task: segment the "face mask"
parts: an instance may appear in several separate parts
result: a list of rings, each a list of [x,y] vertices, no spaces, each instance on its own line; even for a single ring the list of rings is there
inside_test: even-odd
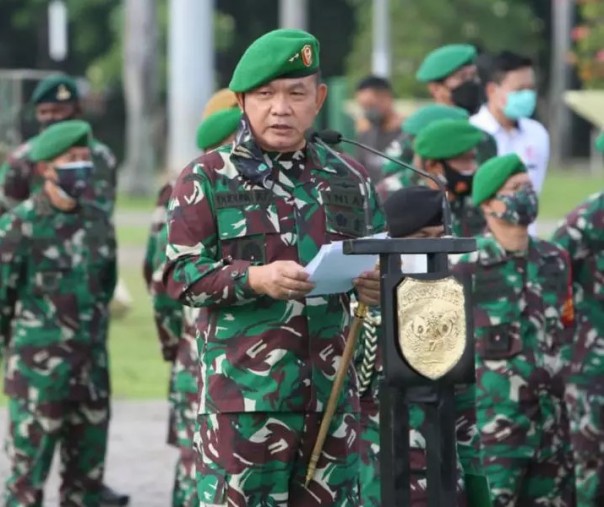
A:
[[[479,81],[472,79],[464,82],[460,85],[452,90],[451,91],[451,99],[455,105],[464,109],[471,115],[475,114],[479,109],[483,101],[481,85]]]
[[[65,194],[74,199],[78,199],[87,187],[93,168],[92,163],[87,161],[78,161],[56,166],[55,168],[58,178],[57,185]]]
[[[474,174],[474,171],[465,173],[460,172],[451,167],[449,164],[443,161],[444,173],[448,190],[453,194],[459,197],[467,196],[471,194]]]
[[[384,114],[377,108],[369,108],[364,113],[365,117],[368,121],[374,125],[380,125],[382,122],[384,118]]]
[[[536,108],[537,96],[535,90],[520,90],[522,91],[508,92],[506,102],[503,112],[506,117],[510,119],[515,120],[532,116]]]
[[[536,193],[532,187],[528,186],[519,190],[514,194],[510,195],[498,195],[495,197],[506,205],[506,210],[502,213],[493,213],[492,215],[511,224],[516,225],[528,226],[536,220],[538,213],[538,198]]]

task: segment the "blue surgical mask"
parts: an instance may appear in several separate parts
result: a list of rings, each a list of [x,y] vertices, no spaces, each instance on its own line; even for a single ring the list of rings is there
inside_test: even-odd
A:
[[[82,195],[88,184],[93,168],[93,164],[89,161],[77,161],[56,166],[55,170],[58,177],[57,185],[70,197],[76,199]]]
[[[510,92],[507,95],[507,101],[503,111],[504,115],[511,120],[518,120],[518,119],[531,117],[535,110],[537,101],[537,95],[535,91],[527,89],[518,91]]]

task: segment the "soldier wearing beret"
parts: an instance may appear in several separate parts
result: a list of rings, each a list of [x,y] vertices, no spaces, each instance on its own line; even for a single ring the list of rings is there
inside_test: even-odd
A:
[[[471,202],[472,181],[477,167],[476,156],[476,149],[482,138],[482,132],[470,124],[468,120],[451,120],[445,119],[432,122],[421,130],[414,141],[414,165],[442,180],[447,189],[452,211],[453,225],[453,234],[457,236],[473,236],[481,233],[484,229],[485,223],[481,213]],[[380,198],[384,200],[394,191],[404,186],[401,176],[395,174],[384,180],[378,187]],[[421,183],[436,189],[436,183],[427,179]]]
[[[51,126],[39,135],[31,147],[29,155],[32,162],[40,164],[43,181],[41,190],[0,218],[0,275],[1,339],[6,348],[5,391],[9,399],[9,434],[7,448],[11,463],[11,471],[6,483],[6,506],[42,505],[43,490],[56,446],[60,446],[62,481],[60,492],[60,505],[99,506],[101,495],[109,416],[109,382],[105,327],[108,314],[99,305],[107,306],[114,290],[116,279],[114,248],[105,249],[112,227],[105,212],[81,199],[92,180],[91,148],[92,138],[89,124],[78,120],[69,120]]]
[[[571,439],[574,456],[578,507],[591,507],[604,504],[604,300],[604,191],[593,195],[567,215],[553,235],[553,241],[569,252],[572,269],[575,307],[577,324],[566,395],[570,415]],[[595,146],[604,153],[604,135]]]
[[[413,142],[421,130],[437,120],[450,119],[469,120],[469,115],[466,110],[458,107],[435,103],[422,107],[406,118],[402,125],[402,133],[399,139],[391,144],[387,152],[391,157],[398,158],[408,164],[412,164],[414,159]],[[399,189],[418,185],[422,183],[419,175],[393,162],[389,161],[384,164],[382,170],[388,179],[383,184],[382,189],[383,197],[387,197],[389,193]],[[382,190],[378,184],[378,191]]]
[[[305,31],[282,29],[265,34],[250,45],[236,67],[229,89],[236,93],[244,118],[233,143],[194,160],[179,176],[170,202],[168,247],[164,280],[169,294],[186,305],[207,309],[209,324],[200,330],[201,391],[196,445],[198,449],[198,492],[201,505],[358,506],[358,461],[359,405],[356,374],[352,364],[313,480],[305,487],[305,475],[322,416],[344,348],[349,322],[349,293],[307,298],[313,287],[303,266],[312,260],[324,243],[383,231],[384,219],[366,171],[352,159],[347,160],[352,169],[318,145],[306,142],[305,133],[312,125],[326,97],[327,87],[320,81],[319,42]],[[379,304],[379,274],[375,271],[361,274],[353,283],[359,299],[369,305]]]
[[[31,101],[35,108],[36,117],[42,133],[48,127],[60,122],[78,118],[82,113],[77,85],[74,79],[64,74],[55,74],[39,82],[32,95]],[[5,163],[0,166],[0,213],[4,213],[42,189],[45,180],[38,170],[30,155],[37,136],[28,140],[9,155]],[[91,158],[94,168],[91,183],[86,189],[86,193],[83,197],[93,201],[105,211],[112,224],[113,213],[116,195],[117,175],[117,168],[115,156],[109,148],[94,137],[90,143]],[[103,492],[103,502],[108,505],[127,505],[128,496],[116,492],[106,486]],[[106,247],[115,248],[115,232],[112,225]],[[108,334],[108,321],[104,333]],[[115,251],[110,255],[115,258]]]
[[[378,346],[378,332],[380,321],[379,311],[373,310],[370,319],[366,319],[360,339],[360,345],[356,360],[359,373],[359,383],[361,395],[361,432],[360,445],[361,467],[360,481],[362,505],[366,507],[378,507],[382,505],[380,497],[379,462],[379,382],[382,370],[381,352]],[[417,186],[397,190],[385,201],[384,208],[391,237],[416,238],[441,237],[444,232],[442,210],[442,192],[423,186]],[[464,473],[479,474],[480,464],[474,405],[474,386],[459,391],[456,396],[458,457],[458,493],[456,503],[459,507],[467,505],[467,497],[472,498],[474,492],[466,491]],[[428,506],[426,475],[426,414],[424,405],[420,403],[409,403],[410,436],[411,500],[413,506]],[[426,272],[426,266],[421,267],[421,262],[413,262],[420,256],[408,255],[403,258],[403,271],[407,273]]]
[[[174,186],[174,182],[169,182],[160,191],[156,210],[148,242],[144,269],[145,279],[153,301],[154,315],[163,357],[172,364],[169,392],[170,411],[168,435],[168,444],[177,447],[179,451],[172,496],[172,507],[197,507],[198,503],[195,476],[195,452],[193,446],[193,439],[198,406],[198,390],[199,362],[196,340],[196,324],[204,329],[207,324],[201,321],[207,316],[197,308],[185,306],[169,297],[162,282],[162,275],[166,260],[167,228],[166,218],[168,202]],[[197,132],[197,144],[200,149],[208,152],[232,141],[242,115],[238,106],[211,112],[200,125]],[[224,98],[224,92],[220,92],[215,97]]]
[[[429,53],[422,62],[416,74],[416,79],[420,82],[426,84],[429,92],[436,103],[458,106],[468,111],[471,116],[478,111],[484,100],[482,88],[476,63],[476,50],[473,45],[463,44],[450,44],[438,48]],[[495,140],[489,133],[483,132],[483,138],[478,147],[478,158],[481,163],[498,154]]]
[[[474,318],[476,345],[476,410],[484,468],[490,482],[493,501],[496,507],[520,505],[554,505],[562,507],[575,505],[572,455],[569,443],[568,415],[564,403],[564,376],[569,365],[574,326],[570,265],[567,252],[549,242],[529,237],[528,226],[536,219],[538,208],[537,197],[522,161],[514,154],[492,159],[480,167],[474,178],[472,197],[475,205],[482,208],[490,232],[478,238],[478,251],[462,256],[454,270],[471,277],[473,288]]]

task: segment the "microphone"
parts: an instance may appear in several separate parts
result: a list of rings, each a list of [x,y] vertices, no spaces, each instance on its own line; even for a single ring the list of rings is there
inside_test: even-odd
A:
[[[339,161],[356,176],[359,181],[361,192],[363,199],[363,208],[366,226],[365,227],[365,236],[369,236],[373,228],[369,207],[366,180],[361,173],[348,162],[342,155],[332,148],[329,144],[338,144],[323,140],[320,134],[313,130],[308,130],[305,135],[307,142],[315,143],[319,144],[323,147],[334,157]],[[339,134],[336,131],[335,134]]]
[[[328,129],[318,132],[311,132],[307,138],[312,141],[317,142],[329,150],[327,144],[335,145],[344,142],[358,147],[369,152],[379,156],[432,181],[437,185],[443,196],[443,221],[445,236],[451,236],[452,226],[451,211],[449,202],[447,198],[447,191],[444,183],[434,176],[409,164],[402,162],[368,146],[353,140],[345,138],[342,134],[333,130]]]

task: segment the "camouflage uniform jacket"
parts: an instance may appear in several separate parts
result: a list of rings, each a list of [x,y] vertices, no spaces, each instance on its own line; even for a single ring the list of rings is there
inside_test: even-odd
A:
[[[26,398],[36,402],[47,402],[109,395],[105,328],[108,315],[108,307],[116,282],[115,249],[108,247],[114,240],[106,214],[94,206],[82,205],[73,212],[65,213],[53,208],[45,193],[40,192],[0,218],[0,288],[2,315],[2,339],[7,346],[5,392],[12,397]]]
[[[25,142],[9,155],[5,163],[0,166],[0,213],[4,213],[40,190],[43,182],[42,177],[37,173],[35,164],[28,157],[35,137]],[[113,215],[116,193],[117,180],[116,163],[115,157],[109,148],[97,140],[93,140],[91,148],[94,168],[93,184],[90,188],[90,192],[84,197],[95,201],[109,216]]]
[[[167,208],[174,184],[170,181],[160,189],[153,217],[145,255],[143,271],[146,284],[153,301],[154,318],[164,360],[173,361],[176,357],[180,338],[183,331],[183,309],[182,304],[167,295],[161,279],[163,267],[165,263],[165,253],[166,239],[161,237],[166,235],[167,217]]]
[[[349,324],[349,295],[339,294],[293,301],[278,301],[252,292],[248,282],[248,267],[286,259],[307,265],[319,251],[320,246],[331,241],[364,236],[369,227],[374,233],[384,230],[384,219],[365,169],[350,159],[364,177],[362,181],[322,148],[310,145],[301,151],[284,155],[263,153],[257,146],[247,128],[241,128],[234,144],[225,146],[194,161],[181,173],[175,187],[170,206],[168,260],[164,278],[169,294],[187,305],[207,308],[209,320],[200,349],[202,393],[199,413],[248,412],[319,412],[324,410],[343,350]],[[338,409],[346,412],[359,411],[356,375],[351,364]],[[371,224],[366,224],[362,195],[367,195]]]
[[[553,235],[553,240],[568,251],[571,259],[573,276],[573,286],[577,319],[577,333],[573,350],[570,381],[575,384],[587,386],[592,390],[604,395],[604,215],[604,191],[593,195],[569,214]]]
[[[563,376],[568,368],[574,323],[569,263],[567,253],[551,243],[530,238],[528,252],[522,255],[514,255],[506,252],[491,235],[477,238],[478,251],[460,257],[453,271],[472,276],[476,354],[476,413],[484,453],[512,457],[531,457],[537,448],[560,448],[567,423],[563,400]]]

